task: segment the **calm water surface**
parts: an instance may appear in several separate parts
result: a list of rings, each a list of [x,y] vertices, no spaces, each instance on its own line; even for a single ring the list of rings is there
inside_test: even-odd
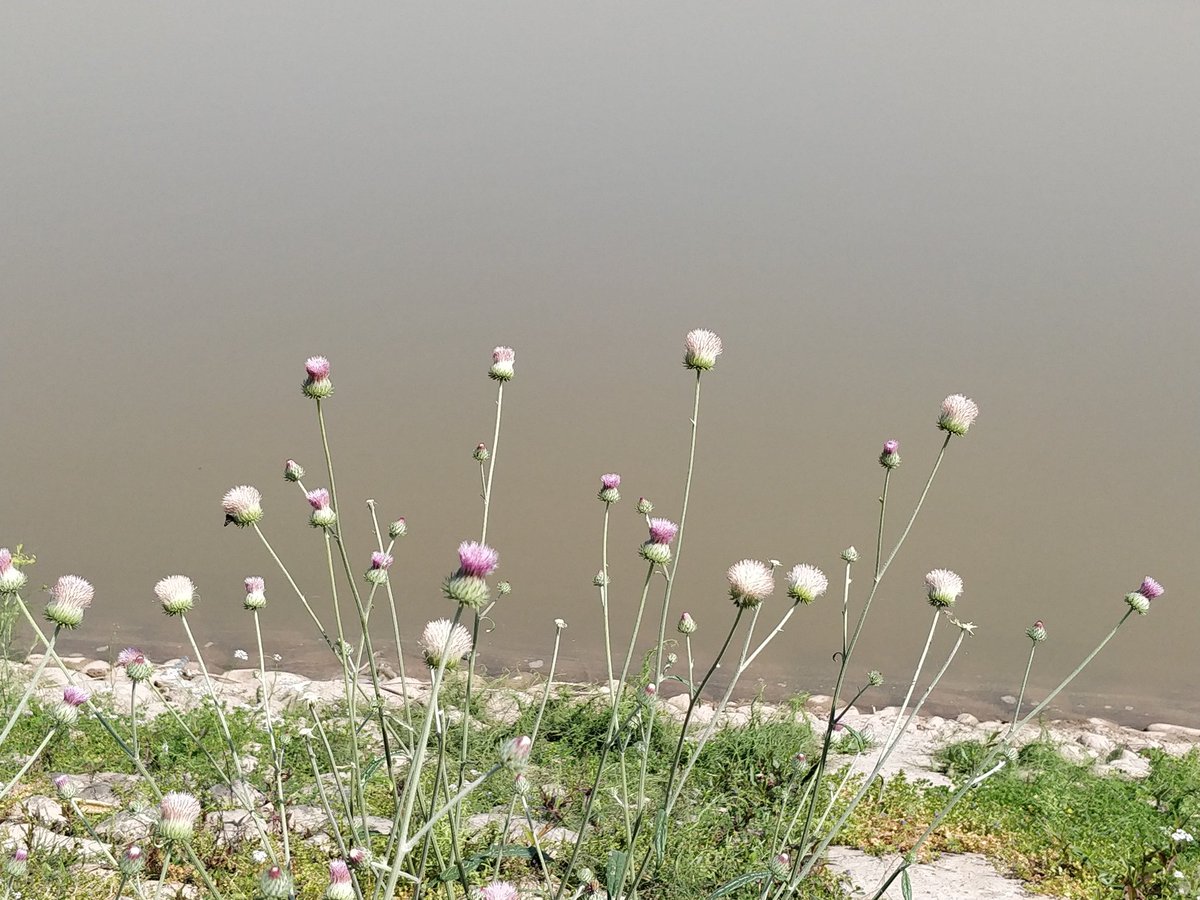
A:
[[[941,445],[934,423],[943,396],[964,391],[983,408],[968,437],[954,441],[909,541],[886,577],[853,671],[880,668],[899,691],[929,627],[921,577],[934,566],[956,569],[968,584],[958,612],[979,625],[936,696],[939,709],[997,710],[1018,685],[1033,619],[1047,624],[1029,695],[1040,699],[1118,620],[1124,594],[1151,573],[1168,587],[1147,618],[1131,621],[1057,708],[1067,713],[1200,724],[1196,692],[1198,439],[1200,120],[1199,6],[1010,3],[1000,7],[521,6],[331,8],[296,3],[88,9],[10,3],[0,13],[0,111],[10,136],[0,148],[0,287],[4,428],[0,543],[36,550],[35,584],[74,572],[95,582],[98,599],[69,646],[103,656],[134,643],[161,657],[182,652],[180,628],[158,612],[151,588],[165,574],[189,573],[202,591],[192,622],[217,667],[252,645],[240,584],[251,573],[268,578],[267,642],[286,668],[328,668],[310,625],[253,533],[221,526],[220,495],[233,484],[255,483],[265,495],[264,529],[318,609],[329,610],[323,544],[281,463],[300,459],[312,488],[326,483],[314,406],[298,392],[306,355],[330,356],[337,393],[326,407],[344,530],[356,566],[365,570],[373,540],[365,500],[410,523],[392,572],[407,636],[452,608],[439,594],[460,542],[481,529],[475,444],[492,441],[495,389],[485,374],[493,345],[516,347],[518,376],[506,391],[490,533],[514,592],[497,607],[481,654],[492,672],[548,665],[556,616],[568,621],[560,667],[569,678],[601,676],[599,474],[623,474],[609,538],[616,642],[626,641],[641,584],[639,494],[674,518],[683,499],[693,381],[679,363],[683,333],[697,326],[719,331],[728,351],[704,381],[691,508],[673,608],[698,618],[698,659],[708,660],[732,618],[723,572],[743,556],[814,563],[831,575],[830,596],[799,612],[752,673],[769,693],[829,689],[834,674],[844,546],[873,555],[882,472],[875,459],[885,438],[900,439],[904,461],[892,483],[885,543],[897,539]],[[870,582],[865,562],[850,594],[856,610]],[[760,631],[785,609],[779,596],[765,604]],[[939,664],[953,636],[944,630],[933,654]]]

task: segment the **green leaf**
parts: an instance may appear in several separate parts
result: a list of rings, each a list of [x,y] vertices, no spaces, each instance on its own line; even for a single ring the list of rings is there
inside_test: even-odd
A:
[[[609,855],[606,868],[606,887],[610,897],[618,897],[621,884],[624,879],[624,873],[628,855],[618,850],[612,850]]]
[[[728,895],[747,885],[764,880],[770,876],[769,871],[761,871],[748,873],[738,876],[720,887],[709,896],[708,900],[714,900]]]
[[[667,824],[665,809],[659,811],[656,818],[654,841],[654,846],[656,857],[656,864],[661,865],[665,857],[667,833]]]
[[[485,861],[497,857],[523,857],[536,864],[539,858],[536,849],[531,846],[506,845],[496,849],[492,849],[469,857],[462,860],[463,870],[468,874]],[[437,876],[437,880],[443,882],[449,882],[457,880],[459,876],[459,864],[452,864]]]
[[[906,868],[902,871],[901,880],[901,885],[903,900],[912,900],[913,896],[911,882],[908,869]]]

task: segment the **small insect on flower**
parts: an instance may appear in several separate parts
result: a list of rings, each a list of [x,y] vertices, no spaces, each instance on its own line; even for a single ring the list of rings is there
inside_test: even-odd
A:
[[[261,504],[261,493],[254,487],[247,485],[240,485],[232,488],[224,495],[222,503],[225,514],[225,525],[232,523],[240,527],[246,527],[259,521],[263,516],[263,510]]]

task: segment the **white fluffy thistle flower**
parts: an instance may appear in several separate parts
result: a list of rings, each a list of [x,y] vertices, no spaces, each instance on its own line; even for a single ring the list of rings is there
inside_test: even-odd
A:
[[[769,566],[757,560],[744,559],[730,566],[726,574],[730,585],[730,595],[736,605],[743,608],[754,608],[772,594],[775,588],[773,572]]]
[[[189,842],[193,836],[195,822],[201,811],[200,803],[192,794],[184,792],[169,792],[163,796],[160,805],[160,816],[158,826],[159,833],[165,840],[173,842]]]
[[[929,572],[925,577],[925,583],[928,589],[929,602],[936,607],[943,608],[952,607],[958,596],[963,592],[964,586],[963,579],[953,571],[945,569],[936,569]]]
[[[91,584],[83,578],[73,575],[64,575],[59,578],[50,590],[51,599],[44,610],[44,614],[47,619],[59,626],[72,629],[81,624],[86,609],[90,607],[94,596],[94,590]]]
[[[828,580],[824,573],[817,567],[807,564],[798,564],[787,573],[788,591],[789,596],[805,604],[810,604],[818,597],[824,594],[828,588]]]
[[[979,408],[974,401],[961,394],[956,394],[946,397],[942,404],[938,425],[940,429],[959,436],[965,435],[979,414]]]
[[[169,615],[180,615],[189,611],[193,608],[195,601],[195,585],[189,577],[182,575],[173,575],[161,579],[155,586],[154,591],[162,605],[164,612]]]
[[[689,332],[685,338],[685,345],[684,366],[698,371],[709,371],[716,365],[717,357],[723,352],[723,346],[721,338],[713,332],[705,329],[696,329]]]
[[[442,664],[447,669],[455,669],[461,659],[470,653],[473,647],[470,632],[462,625],[453,623],[447,619],[432,620],[425,626],[420,641],[420,645],[427,664],[432,669]]]

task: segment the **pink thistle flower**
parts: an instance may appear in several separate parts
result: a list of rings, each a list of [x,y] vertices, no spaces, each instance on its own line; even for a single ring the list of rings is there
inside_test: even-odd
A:
[[[159,833],[165,840],[173,842],[188,842],[192,839],[195,822],[201,811],[200,803],[192,794],[184,792],[170,792],[162,796],[160,804],[160,816],[158,826]]]
[[[67,774],[61,773],[52,777],[52,782],[58,794],[61,798],[69,801],[77,796],[78,792],[77,787],[73,779]]]
[[[330,366],[328,359],[322,356],[314,356],[307,359],[305,365],[307,376],[302,388],[305,395],[318,400],[328,398],[333,393],[333,385],[329,378]]]
[[[28,850],[23,847],[18,847],[13,850],[11,855],[5,864],[4,872],[13,880],[23,879],[27,873],[28,869]]]
[[[191,610],[194,606],[196,590],[195,585],[189,577],[182,575],[173,575],[161,579],[155,586],[154,591],[160,602],[165,613],[169,615],[181,615]]]
[[[787,573],[788,595],[806,605],[811,603],[817,598],[825,593],[828,587],[828,579],[820,568],[807,564],[798,564]]]
[[[678,533],[678,525],[671,521],[665,518],[652,518],[649,522],[649,530],[650,540],[655,543],[664,544],[668,544],[672,543]]]
[[[44,610],[44,614],[47,619],[59,626],[72,629],[81,624],[86,609],[90,607],[94,596],[94,589],[88,581],[75,575],[64,575],[59,578],[50,590],[51,599]]]
[[[27,576],[13,564],[12,555],[8,548],[0,548],[0,593],[16,593],[24,587],[27,581]]]
[[[475,541],[465,541],[457,548],[461,566],[459,574],[477,577],[485,577],[495,571],[498,565],[498,553],[490,547]]]
[[[663,518],[650,518],[649,523],[649,538],[639,547],[639,555],[651,563],[664,565],[670,561],[671,557],[670,543],[674,540],[678,532],[678,526],[670,520]]]
[[[265,580],[258,576],[251,576],[244,580],[246,595],[243,604],[245,609],[250,611],[259,610],[266,606],[265,587]]]
[[[773,593],[775,586],[773,572],[766,564],[755,560],[745,559],[732,565],[727,572],[727,579],[730,585],[730,594],[735,604],[743,608],[754,608]]]
[[[478,894],[479,900],[519,900],[519,895],[517,889],[510,882],[493,882],[493,883],[481,889]]]
[[[326,893],[327,900],[351,900],[355,896],[350,872],[346,861],[339,859],[331,860],[329,865],[330,877],[330,883]]]
[[[328,490],[323,488],[318,488],[306,493],[306,498],[314,510],[320,510],[327,509],[330,505],[330,495]]]
[[[347,854],[347,858],[350,865],[354,867],[358,867],[363,865],[369,861],[370,855],[368,851],[361,847],[352,847]]]
[[[254,487],[247,485],[240,485],[232,488],[224,494],[222,503],[226,516],[225,525],[232,523],[240,527],[245,527],[259,521],[263,516],[263,510],[261,504],[261,493]]]
[[[294,483],[299,481],[305,476],[305,471],[301,465],[292,459],[285,460],[284,479]]]
[[[493,351],[492,358],[493,362],[489,372],[489,377],[496,381],[505,382],[511,380],[514,376],[515,351],[508,347],[498,346]]]
[[[620,500],[620,495],[618,489],[621,482],[620,474],[612,473],[601,475],[601,488],[597,496],[602,501],[609,504],[614,503]]]
[[[278,866],[272,866],[262,871],[259,880],[259,889],[262,896],[271,900],[285,900],[293,895],[294,889],[293,880],[289,872]]]
[[[144,658],[142,652],[135,648],[130,647],[122,650],[117,656],[116,661],[116,665],[120,667],[125,667],[139,658]]]
[[[51,716],[57,726],[72,727],[77,723],[79,714],[79,707],[88,701],[90,695],[85,691],[71,684],[64,688],[62,700],[51,709]]]
[[[132,681],[141,682],[149,679],[153,673],[153,666],[139,649],[130,647],[123,650],[117,656],[116,665],[125,669],[127,675]]]
[[[68,705],[77,708],[87,702],[90,696],[87,691],[73,685],[69,685],[64,688],[63,695],[63,702]]]
[[[406,517],[400,517],[389,525],[388,533],[390,538],[394,539],[405,536],[407,533]]]
[[[500,750],[500,760],[506,767],[515,772],[523,770],[528,762],[532,746],[532,739],[526,735],[511,739],[502,744]]]
[[[942,404],[941,412],[938,422],[938,428],[955,435],[965,435],[979,414],[979,408],[974,401],[961,394],[956,394],[946,397]]]
[[[936,569],[929,572],[925,577],[925,583],[928,589],[928,598],[932,606],[946,608],[954,605],[958,596],[963,592],[964,586],[962,578],[952,571],[944,569]]]
[[[888,469],[895,469],[900,464],[901,460],[899,453],[899,441],[892,439],[885,441],[879,460],[880,464]]]
[[[314,527],[324,528],[332,526],[336,521],[336,514],[331,505],[331,499],[329,491],[323,488],[318,488],[306,493],[306,498],[313,510],[309,523]]]
[[[1137,592],[1149,600],[1154,600],[1166,593],[1162,585],[1150,576],[1146,576]]]
[[[371,567],[366,571],[364,576],[368,582],[378,585],[386,584],[387,578],[387,571],[393,562],[393,557],[385,552],[379,551],[374,551],[371,556]]]
[[[689,331],[685,338],[685,354],[683,363],[685,367],[699,371],[708,371],[714,367],[718,357],[723,351],[723,345],[720,337],[711,331],[703,329]]]

